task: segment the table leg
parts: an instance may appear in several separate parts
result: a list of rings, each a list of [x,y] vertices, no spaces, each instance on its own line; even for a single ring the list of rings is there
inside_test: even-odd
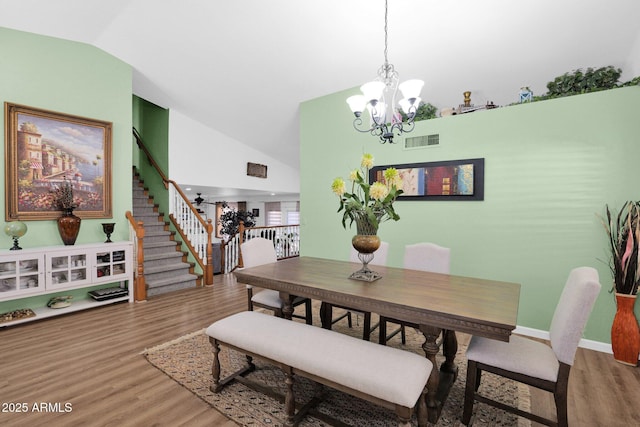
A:
[[[322,328],[331,330],[332,326],[332,305],[322,301],[320,309],[320,316]]]
[[[443,353],[446,359],[439,370],[453,374],[453,381],[457,380],[458,368],[455,362],[455,357],[458,349],[457,338],[454,330],[443,330]]]
[[[284,301],[284,305],[282,310],[284,318],[291,321],[294,310],[292,303],[293,298],[291,297],[289,293],[283,292],[281,291],[279,294],[281,300]]]
[[[427,391],[426,402],[429,422],[435,424],[438,420],[441,408],[441,403],[435,398],[439,387],[440,375],[436,359],[436,355],[439,350],[439,345],[437,341],[442,330],[439,328],[427,325],[420,325],[420,331],[422,332],[426,339],[422,347],[428,360],[430,360],[433,366],[430,376],[427,383]]]

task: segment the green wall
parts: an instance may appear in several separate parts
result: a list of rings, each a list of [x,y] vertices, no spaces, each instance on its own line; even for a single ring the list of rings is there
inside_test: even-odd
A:
[[[0,51],[2,55],[2,65],[0,69],[0,101],[25,105],[37,108],[113,122],[112,149],[112,197],[113,219],[107,222],[116,222],[115,232],[111,237],[115,240],[129,240],[129,235],[125,212],[131,209],[132,197],[131,172],[132,157],[131,142],[132,110],[131,94],[132,90],[132,71],[130,66],[99,49],[89,45],[0,28]],[[58,232],[56,220],[27,221],[28,233],[19,241],[23,248],[63,244]],[[106,219],[83,219],[77,243],[103,242],[105,238],[101,225]],[[0,165],[0,185],[5,192],[5,164],[3,150]],[[9,248],[11,241],[4,233],[0,233],[0,247]],[[0,209],[5,212],[5,196],[0,201]],[[4,120],[0,126],[4,136]]]
[[[485,201],[396,201],[395,206],[401,221],[382,223],[378,234],[390,244],[389,265],[401,266],[404,245],[428,240],[452,249],[451,274],[516,282],[522,285],[518,322],[520,326],[548,330],[556,303],[570,269],[584,264],[598,269],[603,288],[585,332],[585,338],[608,343],[615,306],[613,296],[607,292],[611,287],[611,276],[604,260],[608,259],[605,234],[597,215],[603,213],[605,204],[618,208],[627,199],[639,200],[637,189],[640,173],[637,162],[640,157],[640,123],[637,119],[637,106],[640,102],[640,88],[632,87],[417,122],[412,136],[440,134],[440,147],[408,150],[403,149],[404,137],[398,137],[396,145],[380,145],[376,137],[356,132],[352,126],[352,116],[345,102],[346,97],[358,93],[353,89],[301,103],[301,254],[307,256],[347,259],[354,229],[344,230],[341,225],[337,198],[330,190],[331,181],[338,176],[348,178],[349,170],[358,167],[361,154],[370,151],[378,165],[475,158],[485,158]]]
[[[133,96],[134,126],[138,131],[147,149],[164,174],[169,177],[168,137],[169,110],[160,107],[141,98]],[[146,187],[154,197],[154,202],[159,205],[159,211],[168,214],[169,210],[168,201],[168,193],[160,176],[149,162],[143,152],[134,143],[134,156],[137,160],[135,164]]]

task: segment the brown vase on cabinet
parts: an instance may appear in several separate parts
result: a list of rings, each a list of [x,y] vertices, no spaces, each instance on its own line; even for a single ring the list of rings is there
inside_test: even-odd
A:
[[[65,209],[63,215],[58,218],[57,220],[59,232],[64,244],[67,245],[74,245],[78,235],[81,223],[81,218],[73,214],[73,209]]]

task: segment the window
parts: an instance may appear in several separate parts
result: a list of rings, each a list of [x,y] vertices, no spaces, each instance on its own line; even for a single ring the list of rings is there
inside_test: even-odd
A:
[[[281,207],[279,202],[270,202],[266,203],[265,202],[266,220],[265,226],[273,226],[282,225],[282,216]]]

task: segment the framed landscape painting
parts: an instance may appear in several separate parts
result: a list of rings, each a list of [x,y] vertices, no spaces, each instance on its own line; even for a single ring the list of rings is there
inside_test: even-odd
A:
[[[111,167],[112,123],[108,122],[28,107],[5,102],[5,215],[7,220],[44,220],[58,218],[61,213],[56,204],[53,192],[66,180],[71,181],[76,207],[73,213],[82,218],[112,218],[111,191]]]
[[[484,200],[484,158],[418,163],[396,165],[378,166],[371,169],[369,178],[370,184],[377,181],[384,182],[384,170],[390,167],[396,168],[403,181],[403,193],[397,200],[422,200],[477,201]]]

